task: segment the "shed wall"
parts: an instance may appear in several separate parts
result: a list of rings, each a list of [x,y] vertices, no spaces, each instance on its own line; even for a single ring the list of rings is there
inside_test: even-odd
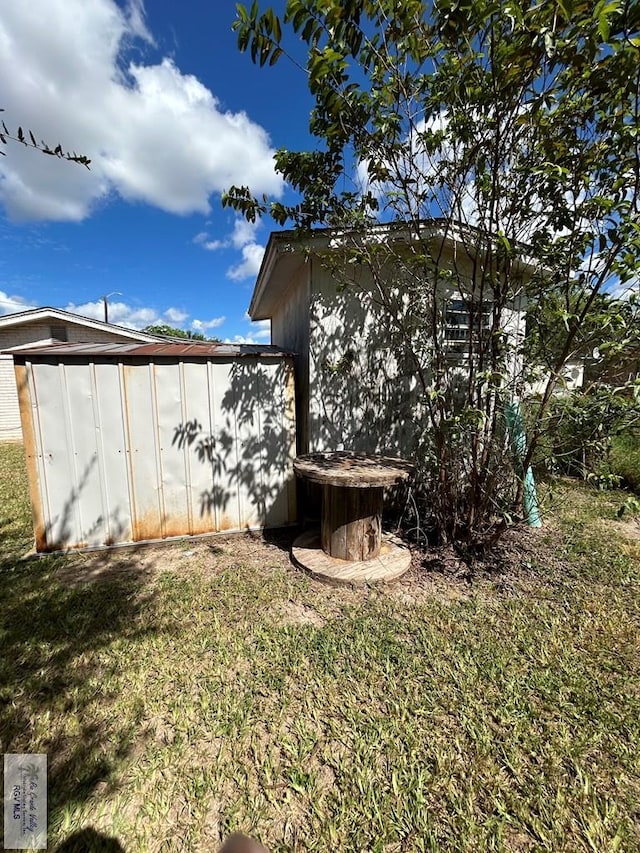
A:
[[[79,342],[108,343],[131,343],[131,338],[113,332],[93,329],[67,322],[48,320],[41,320],[32,322],[22,323],[13,327],[0,329],[0,350],[8,349],[25,345],[52,341],[52,327],[65,327],[67,339],[70,343]],[[0,356],[0,440],[21,438],[20,417],[12,356]]]
[[[43,551],[131,542],[251,528],[280,526],[294,523],[296,515],[293,461],[295,454],[294,374],[290,359],[270,357],[156,361],[76,358],[65,361],[52,358],[24,358],[25,366],[17,366],[25,442],[38,550]]]

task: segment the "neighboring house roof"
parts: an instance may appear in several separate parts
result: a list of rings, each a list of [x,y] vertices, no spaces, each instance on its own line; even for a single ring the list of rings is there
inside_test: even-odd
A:
[[[257,278],[248,313],[252,320],[270,319],[274,307],[286,290],[294,273],[306,260],[306,254],[340,248],[346,240],[379,243],[390,241],[401,243],[413,242],[412,232],[405,223],[381,223],[373,225],[362,231],[349,231],[333,228],[321,228],[305,234],[295,230],[287,230],[271,233]],[[452,247],[464,249],[470,239],[476,242],[483,239],[483,234],[472,226],[464,224],[451,225],[450,220],[434,219],[421,223],[420,239],[439,243],[443,241]],[[531,247],[518,241],[514,246],[518,256],[517,265],[523,273],[531,275],[539,266],[532,255]]]
[[[130,329],[110,323],[91,319],[65,310],[48,307],[41,307],[6,315],[0,317],[0,334],[3,329],[12,328],[25,324],[40,321],[51,321],[84,327],[90,330],[97,330],[128,338],[140,342],[149,342],[158,341],[158,336]]]

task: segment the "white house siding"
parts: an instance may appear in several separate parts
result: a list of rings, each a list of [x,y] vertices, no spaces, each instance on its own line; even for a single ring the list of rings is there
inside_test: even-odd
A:
[[[313,261],[302,263],[292,279],[286,292],[274,310],[271,320],[271,339],[273,344],[294,353],[295,378],[296,382],[296,418],[298,426],[298,453],[308,453],[309,374],[309,321],[310,299],[310,278]]]
[[[414,362],[399,363],[396,354],[403,351],[403,346],[394,343],[398,330],[377,302],[370,274],[359,270],[357,282],[341,288],[331,273],[317,261],[313,266],[309,329],[309,382],[308,445],[311,452],[345,449],[367,452],[410,455],[423,421],[417,375]],[[524,334],[524,298],[506,309],[502,321],[513,348],[512,367],[515,375],[521,371],[522,363],[520,352]],[[458,291],[450,292],[443,284],[441,298],[444,306],[449,295],[458,296]]]
[[[198,359],[139,359],[34,357],[17,356],[26,453],[35,522],[36,547],[40,551],[115,544],[294,523],[296,516],[294,473],[295,435],[293,368],[290,359],[276,356]]]
[[[86,327],[82,325],[53,319],[23,323],[9,328],[0,328],[0,351],[26,345],[50,341],[52,327],[65,327],[68,342],[73,343],[87,342],[100,343],[133,343],[132,339],[116,332],[106,331]],[[12,356],[0,356],[0,430],[0,440],[21,438],[20,417]]]
[[[342,449],[395,454],[405,452],[413,443],[414,429],[415,378],[409,365],[399,365],[394,354],[393,329],[389,327],[388,318],[372,297],[372,286],[365,278],[338,291],[338,283],[328,270],[316,263],[313,270],[310,316],[309,375],[309,449],[313,452]]]
[[[0,441],[17,439],[21,439],[21,430],[17,391],[14,372],[13,356],[0,355]]]

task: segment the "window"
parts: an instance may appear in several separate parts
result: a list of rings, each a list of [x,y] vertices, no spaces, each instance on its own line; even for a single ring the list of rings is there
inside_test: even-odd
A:
[[[475,351],[482,334],[486,341],[491,324],[492,303],[487,301],[481,303],[460,299],[450,299],[446,304],[445,310],[444,341],[446,351],[452,354],[464,354],[469,352],[469,341],[471,336],[472,346]]]

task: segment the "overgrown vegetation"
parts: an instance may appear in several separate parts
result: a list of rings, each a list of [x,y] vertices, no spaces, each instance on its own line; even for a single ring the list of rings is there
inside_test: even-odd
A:
[[[640,545],[636,523],[615,521],[620,496],[564,483],[553,485],[551,527],[502,540],[503,570],[495,564],[470,585],[445,568],[417,568],[390,589],[338,590],[313,583],[290,565],[286,550],[246,537],[19,562],[30,529],[19,445],[0,446],[1,585],[0,742],[3,752],[47,752],[49,765],[49,849],[54,851],[74,837],[77,849],[123,849],[127,851],[213,851],[225,833],[239,829],[258,837],[275,853],[337,850],[406,851],[599,851],[640,849],[640,653]]]
[[[579,477],[603,488],[622,485],[635,490],[640,483],[638,476],[638,456],[640,452],[640,384],[630,384],[619,388],[596,386],[556,397],[550,403],[546,417],[542,422],[545,430],[538,445],[538,469]]]
[[[400,416],[415,426],[414,445],[395,448],[417,459],[425,508],[443,538],[468,554],[496,541],[522,504],[524,474],[534,455],[555,384],[566,361],[596,340],[604,353],[625,344],[630,324],[621,301],[613,298],[638,274],[640,241],[638,218],[640,198],[638,133],[640,62],[640,16],[637,2],[446,0],[352,0],[288,0],[281,18],[273,9],[239,5],[236,26],[239,48],[262,66],[289,59],[306,75],[314,104],[309,129],[317,144],[311,152],[278,151],[275,166],[300,197],[290,204],[252,197],[250,187],[232,187],[223,201],[251,219],[268,213],[280,224],[293,223],[301,238],[318,224],[331,227],[331,267],[341,252],[338,282],[369,304],[389,352],[382,356],[385,371],[366,378],[371,387],[383,384],[393,393],[412,385],[413,413]],[[511,465],[505,407],[519,400],[527,376],[517,352],[524,343],[516,322],[526,297],[536,334],[536,349],[546,360],[548,381],[519,466]]]
[[[640,495],[640,430],[636,428],[635,430],[624,433],[613,438],[609,458],[612,473],[621,478],[622,484]]]

